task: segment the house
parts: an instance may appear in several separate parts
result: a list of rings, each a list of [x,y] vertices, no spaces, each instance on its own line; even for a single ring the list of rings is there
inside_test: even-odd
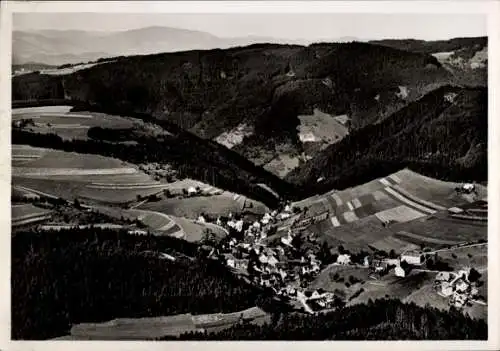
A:
[[[363,260],[363,264],[365,267],[369,267],[370,263],[369,260],[369,256],[365,256]]]
[[[385,272],[388,268],[389,264],[384,260],[374,259],[371,263],[371,267],[373,271],[378,272],[376,273]],[[397,263],[396,265],[398,265]]]
[[[443,282],[441,285],[441,290],[442,291],[438,292],[441,296],[446,297],[448,297],[452,295],[453,293],[453,289],[452,285],[447,282]]]
[[[438,281],[448,281],[452,279],[452,274],[451,276],[450,272],[440,272],[436,275],[435,280]]]
[[[347,265],[351,263],[351,256],[348,254],[340,254],[337,259],[337,263],[343,265]]]
[[[243,229],[244,221],[240,219],[241,220],[238,220],[235,224],[234,230],[235,229],[239,232],[241,232]]]
[[[406,251],[408,252],[404,252],[401,256],[401,261],[405,261],[409,264],[414,265],[419,265],[423,264],[423,259],[420,257],[422,256],[420,252],[416,251]]]
[[[384,259],[384,263],[388,266],[396,266],[400,265],[400,259],[396,258],[397,259],[393,259],[387,258],[388,259]]]
[[[291,214],[289,213],[283,212],[285,213],[281,213],[279,217],[280,217],[281,220],[283,220],[287,219],[291,217]]]
[[[233,257],[231,257],[227,259],[226,262],[226,263],[229,267],[234,268],[236,267],[235,260]]]
[[[466,304],[467,300],[467,296],[468,295],[456,292],[455,292],[450,300],[450,304],[451,302],[455,307],[460,308],[464,306]]]
[[[268,256],[264,254],[261,254],[259,257],[259,262],[261,262],[263,264],[267,264],[268,262]]]
[[[462,293],[466,292],[469,288],[470,285],[462,279],[461,278],[455,281],[455,290],[461,293]]]
[[[312,293],[311,297],[309,298],[314,299],[318,299],[322,297],[322,293],[321,295],[317,290],[314,290]]]
[[[187,191],[189,196],[196,195],[198,192],[196,188],[194,187],[189,187]]]
[[[468,183],[466,183],[462,185],[462,191],[466,193],[470,193],[474,191],[475,189],[475,188],[474,184]]]
[[[287,237],[283,237],[280,239],[283,244],[288,246],[290,247],[294,247],[291,244],[293,238],[289,235]]]
[[[201,215],[200,215],[197,220],[199,223],[206,223],[206,222],[205,218]]]
[[[171,261],[175,261],[176,259],[176,258],[168,254],[164,253],[159,252],[161,253],[159,253],[159,258],[162,259],[167,259]]]
[[[399,265],[397,265],[394,269],[395,275],[398,277],[406,277],[409,271],[409,270],[404,268]]]

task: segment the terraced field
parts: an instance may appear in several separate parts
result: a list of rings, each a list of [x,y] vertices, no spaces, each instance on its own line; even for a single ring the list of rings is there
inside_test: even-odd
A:
[[[99,206],[94,208],[102,213],[115,218],[120,218],[122,217],[134,220],[137,219],[147,226],[153,235],[164,235],[184,239],[191,242],[195,242],[202,239],[206,230],[213,232],[216,236],[220,238],[227,235],[227,231],[221,227],[208,223],[199,223],[192,220],[165,214],[160,212],[136,209],[126,210],[122,209]]]
[[[383,178],[377,179],[362,185],[340,191],[334,191],[295,203],[292,205],[308,208],[307,215],[311,217],[327,210],[330,218],[307,229],[320,234],[332,245],[342,245],[355,249],[360,249],[368,244],[373,248],[388,251],[392,249],[396,251],[422,245],[437,247],[486,239],[487,202],[481,201],[472,202],[471,196],[456,195],[455,188],[461,184],[443,182],[426,177],[405,169]],[[463,214],[448,214],[448,206],[460,206],[464,208]],[[478,186],[479,198],[487,195],[486,187]]]
[[[71,106],[48,106],[46,107],[40,107],[13,109],[12,114],[13,121],[25,119],[33,119],[33,124],[26,127],[34,132],[45,133],[54,133],[66,139],[87,139],[87,133],[89,128],[98,126],[104,128],[130,128],[134,126],[134,121],[128,118],[103,114],[97,114],[85,112],[71,113]]]
[[[19,156],[29,155],[36,156],[20,164],[13,164],[12,173],[13,184],[37,191],[46,193],[72,201],[76,198],[99,202],[117,204],[135,201],[138,195],[146,196],[160,192],[168,185],[155,181],[149,176],[139,171],[135,165],[129,164],[116,159],[96,155],[73,153],[49,149],[35,148],[17,144],[12,151],[14,160]]]
[[[50,211],[45,209],[34,206],[30,204],[24,204],[20,205],[11,205],[11,223],[12,227],[15,227],[30,224],[41,222],[47,220],[51,218]]]

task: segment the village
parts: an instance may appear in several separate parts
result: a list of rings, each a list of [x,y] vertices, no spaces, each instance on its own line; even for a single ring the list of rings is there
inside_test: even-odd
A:
[[[304,229],[322,215],[311,218],[303,218],[304,213],[287,203],[279,209],[265,214],[260,220],[248,221],[237,215],[229,214],[227,218],[218,217],[214,223],[228,229],[230,235],[219,241],[207,234],[203,247],[208,257],[222,262],[234,272],[254,284],[272,290],[275,296],[288,302],[296,308],[312,314],[334,309],[343,305],[342,299],[334,293],[320,289],[307,289],[310,284],[326,266],[349,266],[370,270],[370,279],[377,280],[386,275],[391,274],[401,279],[407,277],[412,270],[433,272],[437,274],[434,283],[435,293],[449,299],[448,304],[457,308],[463,307],[478,295],[478,290],[473,279],[469,280],[470,272],[478,273],[472,268],[465,268],[456,272],[440,271],[439,267],[432,269],[425,268],[426,259],[435,257],[434,253],[427,251],[411,250],[403,252],[398,256],[393,251],[389,255],[382,253],[352,253],[340,247],[337,254],[332,254],[329,248],[327,254],[314,233],[304,235]],[[198,219],[199,223],[210,221],[202,215]],[[277,230],[284,234],[276,234]]]

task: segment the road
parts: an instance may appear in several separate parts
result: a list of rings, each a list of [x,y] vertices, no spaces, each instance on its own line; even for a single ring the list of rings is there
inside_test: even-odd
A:
[[[488,245],[488,243],[476,243],[478,244],[473,244],[461,246],[451,247],[453,248],[434,250],[436,251],[424,252],[425,253],[432,254],[434,253],[452,251],[457,250],[465,248],[475,247],[484,246]]]

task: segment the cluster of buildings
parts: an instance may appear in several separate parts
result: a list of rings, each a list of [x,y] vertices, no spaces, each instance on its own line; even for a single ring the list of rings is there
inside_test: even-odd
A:
[[[139,169],[145,173],[151,176],[156,180],[160,180],[162,177],[167,179],[171,178],[173,181],[177,173],[170,165],[153,162],[154,163],[140,164]]]
[[[315,255],[314,249],[307,250],[302,254],[298,254],[297,248],[293,244],[293,240],[298,233],[290,228],[293,223],[294,212],[289,203],[280,210],[276,210],[266,214],[259,220],[249,223],[240,218],[235,218],[230,214],[227,220],[217,219],[217,224],[230,228],[240,234],[237,238],[233,236],[210,250],[209,257],[223,259],[228,267],[248,277],[253,283],[273,290],[276,295],[287,300],[294,300],[310,313],[322,309],[331,308],[335,300],[335,296],[331,293],[322,290],[310,291],[305,288],[309,282],[321,271],[322,263]],[[284,224],[287,220],[289,225],[287,235],[280,238],[269,238],[271,229]],[[312,235],[304,239],[314,248],[315,238]]]
[[[459,308],[463,307],[472,299],[479,295],[479,291],[475,283],[472,283],[469,279],[470,269],[464,269],[457,272],[441,272],[436,275],[434,286],[435,289],[439,295],[448,298],[449,304]]]

